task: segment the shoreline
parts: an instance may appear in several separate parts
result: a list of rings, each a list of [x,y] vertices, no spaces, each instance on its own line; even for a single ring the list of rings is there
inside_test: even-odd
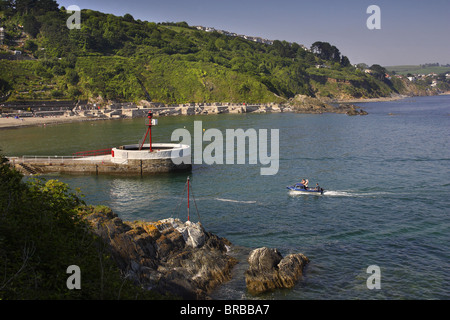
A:
[[[350,99],[336,100],[332,102],[340,104],[343,103],[364,103],[377,102],[396,101],[411,97],[407,95],[396,95],[391,97],[370,98],[360,98]]]
[[[408,98],[421,97],[428,96],[426,95],[416,95],[418,96],[410,95],[403,95],[397,94],[390,97],[368,98],[360,98],[348,99],[336,100],[332,100],[333,103],[341,104],[348,103],[361,103],[380,102],[395,101],[402,100]],[[430,96],[450,95],[450,91],[445,91],[447,92],[443,92]]]
[[[131,119],[136,117],[88,117],[81,115],[74,115],[70,116],[65,115],[61,116],[37,117],[26,117],[17,119],[12,117],[6,118],[0,117],[0,130],[17,129],[26,127],[54,125],[77,122],[92,121],[126,119]],[[366,103],[375,102],[381,102],[402,100],[411,97],[406,95],[396,95],[390,97],[368,98],[333,100],[327,103],[338,104]],[[258,110],[244,111],[243,109],[237,110],[233,108],[228,110],[228,112],[219,112],[216,114],[225,113],[253,113],[291,112],[302,113],[297,111],[295,111],[289,106],[282,108],[279,107],[275,109],[271,108],[268,110]],[[159,116],[197,115],[208,114],[210,113],[197,112],[183,112],[171,114],[159,114]],[[450,91],[439,94],[440,95],[450,95]],[[161,108],[162,112],[165,108]]]
[[[45,117],[25,117],[19,118],[11,117],[5,118],[0,116],[0,130],[17,129],[25,127],[55,125],[69,123],[86,121],[117,120],[143,118],[147,117],[148,111],[152,111],[155,116],[159,117],[172,116],[195,115],[228,114],[261,113],[269,113],[292,112],[291,106],[287,105],[270,104],[258,105],[235,104],[231,105],[214,104],[214,105],[199,106],[185,105],[157,107],[143,107],[120,109],[118,114],[111,116],[106,115],[112,110],[104,110],[107,112],[98,112],[96,116],[88,116],[79,114],[71,115],[57,115]]]
[[[16,119],[11,117],[9,118],[0,118],[0,130],[15,129],[23,128],[25,127],[40,126],[55,125],[76,122],[91,121],[108,120],[112,120],[108,118],[91,118],[83,116],[54,116],[52,117],[43,117],[45,118],[37,117],[29,117]]]

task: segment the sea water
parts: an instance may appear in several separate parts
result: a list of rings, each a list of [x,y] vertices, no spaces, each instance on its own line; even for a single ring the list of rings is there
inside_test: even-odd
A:
[[[205,229],[233,242],[230,253],[241,261],[234,270],[234,278],[211,294],[216,299],[450,299],[450,248],[450,96],[413,97],[396,101],[359,104],[370,114],[366,116],[350,116],[338,114],[309,115],[287,113],[162,117],[152,131],[153,142],[170,142],[171,133],[178,128],[192,129],[194,121],[202,121],[203,128],[232,129],[279,129],[279,172],[272,176],[260,176],[260,165],[208,165],[204,164],[194,165],[192,172],[141,177],[49,175],[47,179],[56,178],[67,183],[74,189],[80,187],[87,203],[108,205],[124,220],[156,220],[171,217],[187,220],[185,184],[189,175],[193,194],[190,205],[190,220],[201,221]],[[0,131],[0,147],[4,155],[69,155],[73,152],[111,147],[138,142],[146,132],[145,119],[98,121]],[[256,297],[249,295],[245,288],[244,273],[247,267],[246,258],[249,250],[264,246],[278,249],[284,255],[301,252],[311,259],[298,283],[293,289],[279,290]],[[313,187],[317,182],[325,190],[324,195],[292,195],[285,187],[299,181],[306,177]],[[379,266],[381,288],[370,290],[367,285],[368,266]]]

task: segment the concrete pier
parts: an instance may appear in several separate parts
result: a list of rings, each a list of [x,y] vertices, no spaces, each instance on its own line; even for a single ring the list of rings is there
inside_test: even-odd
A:
[[[140,150],[139,145],[128,145],[110,149],[112,154],[84,157],[45,157],[45,156],[9,158],[10,164],[19,171],[27,175],[51,173],[84,174],[92,174],[96,175],[103,174],[134,175],[148,175],[161,173],[190,171],[192,167],[191,163],[190,146],[178,144],[160,143],[156,143],[152,145],[152,152],[149,152],[149,144],[144,144]]]

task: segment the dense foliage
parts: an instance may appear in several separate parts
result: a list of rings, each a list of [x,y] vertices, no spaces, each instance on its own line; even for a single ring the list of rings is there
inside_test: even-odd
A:
[[[374,77],[351,65],[349,59],[331,44],[318,41],[308,50],[298,44],[275,40],[272,45],[255,42],[214,32],[200,31],[184,22],[159,24],[134,19],[129,13],[121,17],[89,10],[81,11],[81,29],[70,29],[65,25],[72,12],[58,6],[54,0],[1,0],[2,22],[6,30],[5,44],[11,49],[19,39],[23,41],[23,55],[30,55],[38,60],[22,61],[0,60],[1,96],[10,93],[9,100],[102,98],[111,100],[130,101],[148,100],[166,103],[209,102],[271,102],[284,101],[298,94],[335,98],[346,97],[375,97],[388,95],[401,89],[398,84],[383,77]]]
[[[85,206],[78,191],[72,192],[65,183],[54,180],[35,179],[24,182],[21,174],[10,168],[5,158],[0,157],[0,300],[29,299],[155,299],[156,295],[138,288],[122,277],[116,265],[108,255],[108,251],[102,241],[91,232],[88,223],[82,217],[84,212],[98,209]],[[66,272],[70,265],[79,265],[81,272],[81,289],[69,290],[66,283],[71,274]]]

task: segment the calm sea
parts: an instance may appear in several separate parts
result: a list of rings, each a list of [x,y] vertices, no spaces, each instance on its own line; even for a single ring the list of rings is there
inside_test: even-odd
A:
[[[244,276],[246,256],[251,249],[265,246],[279,249],[282,254],[303,252],[311,261],[304,271],[304,276],[292,290],[281,290],[261,296],[257,299],[450,299],[450,96],[415,97],[397,101],[360,104],[370,115],[353,117],[336,114],[309,115],[301,114],[258,114],[162,117],[153,132],[154,142],[169,142],[171,134],[177,127],[192,130],[194,121],[202,121],[203,129],[218,128],[225,134],[225,129],[279,129],[280,140],[279,172],[273,176],[260,176],[261,165],[194,165],[192,173],[162,175],[149,177],[77,176],[64,175],[48,176],[66,182],[73,188],[81,188],[87,203],[108,205],[124,220],[155,220],[171,217],[187,219],[186,200],[183,193],[187,177],[191,179],[195,201],[191,198],[190,220],[200,220],[207,230],[230,240],[235,245],[230,253],[242,260],[235,270],[235,278],[212,294],[215,299],[256,299],[246,293]],[[0,131],[0,147],[5,155],[69,155],[74,152],[136,143],[145,133],[145,119],[98,121]],[[291,196],[285,187],[307,177],[313,186],[317,182],[326,190],[323,196],[303,195]],[[366,282],[370,275],[366,269],[372,265],[379,266],[381,289],[368,290]]]

